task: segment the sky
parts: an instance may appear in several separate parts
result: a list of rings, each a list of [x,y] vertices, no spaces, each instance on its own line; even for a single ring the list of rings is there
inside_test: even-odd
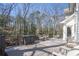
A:
[[[69,3],[32,3],[31,2],[30,7],[28,15],[29,14],[33,12],[38,10],[42,12],[47,12],[51,17],[54,13],[54,8],[58,8],[60,14],[63,14],[64,13],[64,9],[69,7],[68,4]],[[18,10],[14,10],[11,14],[14,16],[17,14]],[[46,25],[48,22],[48,20],[44,20],[43,23],[43,25]],[[21,4],[16,4],[20,6],[17,8],[19,8],[23,5]],[[46,19],[47,19],[47,18],[46,17]]]
[[[68,7],[68,3],[32,3],[31,2],[30,7],[29,13],[31,13],[31,12],[39,10],[39,11],[43,12],[47,11],[46,12],[52,15],[53,13],[54,15],[54,10],[52,9],[56,8],[60,8],[58,9],[59,11],[59,13],[63,14],[64,13],[64,9]],[[16,12],[14,11],[13,10],[12,15],[16,15]],[[22,6],[20,5],[19,5],[20,7]]]
[[[31,8],[32,10],[36,10],[45,11],[45,10],[49,12],[50,12],[55,8],[59,8],[59,9],[61,12],[61,14],[63,10],[68,7],[68,4],[66,3],[40,3],[38,4],[37,2],[36,4],[32,4]]]

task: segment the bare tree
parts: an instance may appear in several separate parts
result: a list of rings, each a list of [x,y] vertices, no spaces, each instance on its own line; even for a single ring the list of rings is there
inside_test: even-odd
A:
[[[17,8],[18,12],[16,18],[15,25],[15,29],[17,38],[17,42],[18,44],[22,44],[21,41],[22,43],[21,39],[22,41],[22,36],[26,34],[25,32],[27,29],[27,23],[26,19],[27,21],[27,17],[29,10],[30,6],[29,2],[28,4],[23,3],[25,4],[21,4],[20,3],[21,7]]]
[[[25,4],[25,3],[24,4],[19,4],[22,5],[21,8],[20,7],[16,9],[18,10],[17,17],[18,17],[18,23],[19,23],[19,25],[22,25],[22,28],[21,28],[21,26],[20,27],[19,29],[25,29],[26,28],[26,20],[27,20],[27,15],[29,11],[30,4]],[[21,22],[19,21],[19,19],[21,19]],[[19,23],[20,22],[20,23]]]
[[[26,4],[22,4],[22,15],[24,22],[24,32],[25,34],[26,26],[26,21],[28,13],[30,8],[30,4],[28,3]]]
[[[53,20],[54,20],[52,16],[53,12],[52,10],[54,9],[52,9],[46,10],[44,7],[44,13],[46,14],[47,22],[48,20],[47,25],[47,33],[49,36],[51,29],[53,29],[53,22],[54,24]],[[52,14],[50,14],[51,11]],[[50,11],[50,12],[49,13],[49,11]],[[52,30],[52,31],[53,31],[54,30]],[[52,32],[51,31],[51,33],[52,33]],[[52,34],[52,36],[53,36],[53,35]]]
[[[3,56],[5,54],[4,49],[5,49],[5,38],[3,36],[4,36],[3,33],[5,29],[7,24],[11,22],[10,21],[11,15],[10,15],[14,7],[14,4],[0,4],[0,29],[2,29],[2,32],[1,30],[2,34],[0,36],[1,37],[2,37],[1,39],[0,37],[1,40],[3,41],[0,41],[2,43],[0,44],[2,47],[0,49],[3,49],[1,50],[3,51],[0,50],[1,53],[2,51]],[[4,38],[4,39],[2,39],[3,37]],[[4,43],[4,44],[3,45],[3,43]]]
[[[0,12],[3,20],[4,20],[4,27],[6,27],[7,23],[10,23],[8,22],[12,19],[10,19],[10,15],[12,11],[15,7],[16,4],[12,3],[13,4],[2,4],[0,8]]]
[[[56,35],[57,34],[57,30],[56,29],[58,24],[59,18],[59,9],[61,9],[57,6],[58,7],[51,8],[51,11],[53,15],[52,19],[53,21],[53,27],[54,31],[53,29],[53,35]],[[54,10],[54,14],[53,12]],[[52,10],[53,10],[53,11],[52,12]]]

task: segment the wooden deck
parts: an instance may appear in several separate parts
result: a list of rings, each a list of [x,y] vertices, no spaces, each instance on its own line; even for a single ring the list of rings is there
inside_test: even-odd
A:
[[[5,50],[9,56],[51,56],[53,51],[53,49],[57,51],[57,50],[59,47],[60,46],[65,44],[67,42],[60,40],[46,40],[48,41],[44,41],[36,44],[30,45],[25,45],[13,47],[9,47],[5,49]]]

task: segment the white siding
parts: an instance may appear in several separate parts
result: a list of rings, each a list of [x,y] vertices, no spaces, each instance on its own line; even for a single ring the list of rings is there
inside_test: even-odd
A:
[[[76,31],[75,35],[76,33],[76,39],[78,43],[79,39],[79,4],[76,4],[76,28],[75,33]]]
[[[75,17],[71,17],[73,18],[68,22],[67,21],[66,26],[73,26],[75,23]]]
[[[77,41],[79,41],[79,13],[77,11],[77,19],[76,17],[77,22],[76,26],[77,26],[76,31],[77,37],[76,35],[77,39],[76,37]]]
[[[67,38],[67,26],[65,24],[63,27],[63,40],[66,40]]]
[[[71,29],[71,38],[72,36],[75,40],[76,37],[75,32],[75,24],[76,16],[71,17],[73,18],[69,18],[72,19],[68,21],[64,24],[63,29],[63,40],[66,40],[67,38],[67,27],[70,27]]]
[[[71,28],[71,37],[74,37],[75,39],[75,28],[74,30],[75,26],[74,28],[75,24],[75,19],[76,21],[75,17],[72,17],[72,20],[66,23],[66,26]]]

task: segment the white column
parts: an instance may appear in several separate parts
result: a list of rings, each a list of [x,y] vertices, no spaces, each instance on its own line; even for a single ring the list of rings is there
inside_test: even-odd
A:
[[[71,28],[71,37],[74,37],[74,25],[72,25]]]
[[[65,24],[63,27],[63,40],[67,40],[67,26]]]
[[[76,18],[75,19],[74,30],[74,35],[75,33],[74,37],[75,35],[75,41],[77,41],[77,16],[78,18],[77,13],[76,11],[75,16]]]
[[[79,3],[76,3],[76,11],[78,11],[79,9]]]
[[[76,41],[79,42],[79,4],[77,2],[76,7]]]

